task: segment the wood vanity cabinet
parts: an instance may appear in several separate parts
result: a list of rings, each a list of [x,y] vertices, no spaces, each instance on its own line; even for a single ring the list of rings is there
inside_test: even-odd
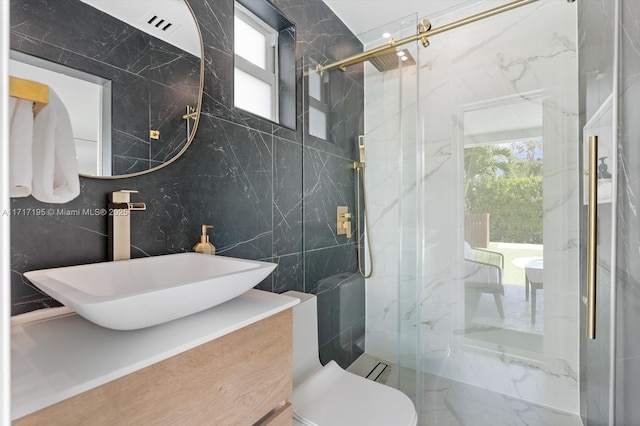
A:
[[[288,426],[292,424],[291,407],[286,401],[292,390],[292,308],[284,311],[192,349],[15,420],[13,425],[198,425],[249,425]]]

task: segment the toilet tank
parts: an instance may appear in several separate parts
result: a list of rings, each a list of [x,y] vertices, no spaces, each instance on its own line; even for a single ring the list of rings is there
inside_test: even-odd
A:
[[[327,277],[317,282],[318,313],[319,355],[321,363],[325,364],[332,360],[336,361],[343,369],[348,368],[365,350],[365,281],[359,273],[345,272]]]
[[[318,341],[317,298],[315,295],[292,291],[287,291],[284,295],[300,299],[300,303],[293,307],[293,386],[294,388],[305,379],[322,367],[319,360]]]

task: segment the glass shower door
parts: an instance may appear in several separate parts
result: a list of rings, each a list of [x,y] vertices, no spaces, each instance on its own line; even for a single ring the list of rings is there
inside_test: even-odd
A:
[[[597,205],[595,222],[597,227],[594,246],[590,246],[587,238],[583,242],[583,254],[585,274],[582,281],[582,290],[584,305],[584,353],[582,358],[586,393],[585,411],[591,424],[605,424],[609,421],[610,407],[609,393],[612,386],[610,366],[611,360],[611,327],[610,316],[612,300],[611,294],[612,240],[612,198],[613,190],[611,160],[615,154],[612,94],[592,116],[583,129],[583,202],[585,206],[583,213],[583,236],[588,237],[592,230],[588,229],[592,211],[588,211],[587,207],[593,203]],[[597,172],[597,194],[595,199],[590,198],[589,174]],[[593,289],[590,292],[590,279],[588,269],[592,266],[588,258],[593,250],[595,266]],[[592,311],[588,308],[592,301]],[[589,325],[593,321],[592,329]]]
[[[530,415],[539,416],[545,406],[566,413],[579,413],[578,369],[579,337],[579,163],[575,5],[554,1],[541,1],[434,37],[429,48],[418,50],[420,147],[416,153],[422,160],[416,181],[420,191],[418,211],[420,227],[419,328],[421,347],[421,405],[425,417],[445,421],[459,419],[486,425],[522,402],[532,407]],[[501,2],[482,2],[430,19],[435,27],[485,10]],[[475,408],[483,400],[485,419]]]
[[[518,423],[505,415],[519,415],[551,424],[574,424],[571,415],[579,412],[578,366],[580,333],[580,281],[579,277],[580,191],[575,4],[550,0],[542,1],[435,36],[426,50],[422,45],[405,46],[413,64],[396,70],[379,70],[370,64],[365,64],[365,129],[367,145],[367,198],[376,274],[367,281],[367,353],[398,365],[397,386],[415,400],[421,424],[462,423],[474,424]],[[505,3],[499,1],[477,2],[429,18],[435,28]],[[415,33],[416,20],[412,17],[389,31],[394,38]],[[381,45],[381,30],[379,36],[364,48]]]
[[[615,217],[612,201],[615,190],[612,179],[616,173],[614,162],[616,155],[618,125],[615,110],[618,95],[615,64],[618,59],[615,54],[616,1],[602,1],[590,0],[581,4],[578,17],[581,43],[580,49],[581,109],[584,113],[583,122],[581,163],[583,172],[582,187],[582,210],[581,214],[582,230],[581,248],[582,293],[584,301],[588,302],[588,234],[589,174],[589,138],[597,136],[597,212],[597,243],[596,247],[595,339],[588,339],[586,326],[589,313],[586,304],[582,305],[581,317],[580,374],[580,388],[582,395],[581,416],[588,425],[614,424],[613,396],[615,375],[612,369],[612,350],[615,346],[615,335],[612,331],[611,319],[615,317],[615,290],[612,286],[612,265],[614,261],[612,257],[612,239],[616,232],[614,221]]]
[[[405,45],[398,49],[398,54],[392,53],[365,63],[365,147],[367,154],[367,205],[374,262],[374,275],[367,280],[367,353],[393,364],[390,383],[408,395],[419,405],[419,381],[415,371],[419,368],[420,351],[418,325],[419,317],[418,254],[419,237],[417,232],[419,217],[416,213],[418,194],[416,179],[420,159],[416,157],[417,143],[417,71],[416,64],[417,46]],[[412,15],[358,36],[366,49],[386,44],[391,38],[399,39],[416,33],[417,15]]]

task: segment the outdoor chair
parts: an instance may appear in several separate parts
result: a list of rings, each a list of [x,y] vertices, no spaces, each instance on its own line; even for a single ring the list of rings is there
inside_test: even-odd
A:
[[[493,295],[500,318],[504,319],[505,316],[501,297],[505,294],[502,280],[504,267],[504,256],[500,253],[484,249],[472,248],[465,241],[465,294],[467,310],[467,321],[470,321],[474,314],[482,294],[485,293]]]

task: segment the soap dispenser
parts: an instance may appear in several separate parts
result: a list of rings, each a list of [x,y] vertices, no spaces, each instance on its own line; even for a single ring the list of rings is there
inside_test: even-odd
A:
[[[209,237],[207,234],[207,229],[211,229],[214,227],[210,225],[202,225],[202,232],[200,238],[200,242],[194,246],[194,251],[200,253],[212,255],[215,255],[215,246],[209,241]]]

